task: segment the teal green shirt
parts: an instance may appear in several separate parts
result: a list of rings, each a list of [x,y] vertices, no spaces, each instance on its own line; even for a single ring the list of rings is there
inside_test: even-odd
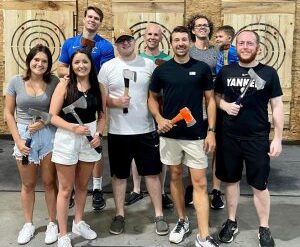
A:
[[[156,56],[150,56],[145,53],[140,53],[139,55],[142,57],[150,59],[151,59],[154,63],[156,59],[161,59],[167,61],[171,59],[173,57],[171,57],[165,53],[164,52],[160,52],[160,54]]]

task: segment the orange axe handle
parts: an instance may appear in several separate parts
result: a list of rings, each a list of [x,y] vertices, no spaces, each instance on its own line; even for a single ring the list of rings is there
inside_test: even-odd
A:
[[[171,119],[172,124],[174,125],[178,122],[184,119],[181,113],[178,113],[175,117]]]

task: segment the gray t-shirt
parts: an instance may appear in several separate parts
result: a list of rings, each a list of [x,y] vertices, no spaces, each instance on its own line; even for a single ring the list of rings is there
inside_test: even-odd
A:
[[[50,83],[47,84],[44,94],[37,96],[31,96],[27,94],[24,81],[22,75],[15,75],[9,82],[6,93],[16,98],[16,122],[23,124],[28,124],[33,120],[32,116],[28,114],[28,109],[31,108],[42,111],[47,112],[49,111],[50,101],[55,88],[59,81],[58,77],[52,75]]]
[[[199,49],[195,46],[192,46],[189,51],[190,57],[191,57],[199,61],[202,61],[208,64],[210,68],[213,75],[215,75],[215,69],[217,62],[218,51],[214,46],[210,46],[208,49],[202,50],[204,49]]]

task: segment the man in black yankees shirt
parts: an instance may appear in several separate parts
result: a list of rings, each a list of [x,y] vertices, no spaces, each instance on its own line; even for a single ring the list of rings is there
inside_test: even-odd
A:
[[[221,181],[225,182],[225,193],[228,211],[228,218],[223,225],[219,235],[220,241],[227,243],[231,242],[238,231],[236,216],[236,212],[240,193],[239,188],[239,183],[242,176],[243,165],[245,162],[247,181],[253,191],[254,203],[259,220],[259,243],[261,247],[271,247],[275,245],[269,229],[270,197],[267,187],[270,168],[270,158],[278,157],[282,150],[281,144],[284,119],[283,114],[282,92],[278,76],[276,70],[269,66],[259,63],[256,58],[259,47],[259,36],[253,31],[246,30],[239,33],[236,39],[236,46],[239,59],[239,63],[226,66],[223,69],[217,76],[215,89],[216,95],[216,101],[219,108],[225,111],[224,118],[222,125],[222,136],[217,142],[217,158],[216,175]],[[270,102],[273,116],[274,134],[273,140],[269,143],[270,124],[268,121],[268,103]],[[249,80],[252,80],[249,87],[242,100],[240,105],[235,102],[243,92]],[[257,76],[255,79],[251,78],[247,71],[252,68]]]

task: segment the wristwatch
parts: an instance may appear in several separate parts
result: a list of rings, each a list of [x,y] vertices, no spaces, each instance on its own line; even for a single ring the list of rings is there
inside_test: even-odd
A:
[[[209,127],[208,130],[209,131],[214,132],[212,133],[216,133],[216,129],[214,128]]]

